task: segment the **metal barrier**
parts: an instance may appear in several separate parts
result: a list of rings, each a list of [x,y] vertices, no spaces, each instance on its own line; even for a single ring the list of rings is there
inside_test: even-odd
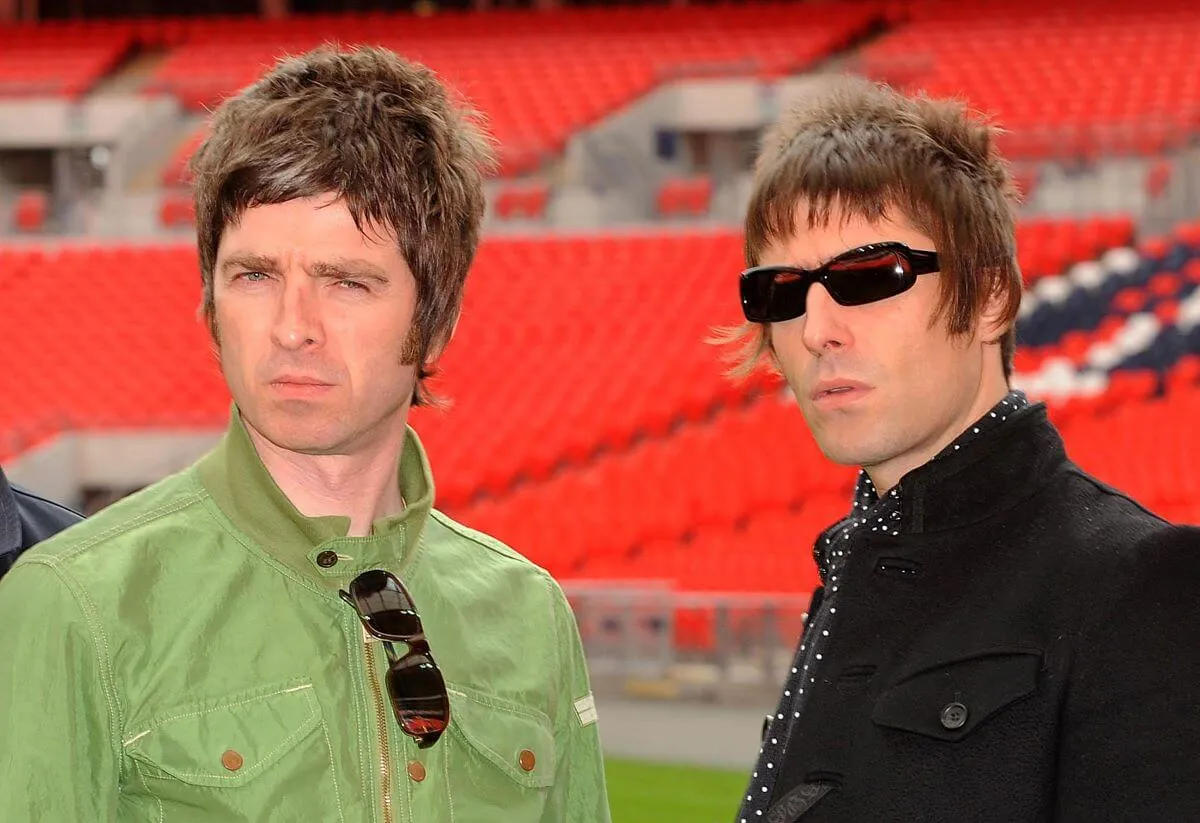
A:
[[[677,591],[669,580],[625,580],[615,581],[569,580],[562,585],[575,613],[593,681],[600,690],[615,690],[640,696],[726,698],[747,693],[777,690],[791,664],[811,595],[807,592],[791,595]]]

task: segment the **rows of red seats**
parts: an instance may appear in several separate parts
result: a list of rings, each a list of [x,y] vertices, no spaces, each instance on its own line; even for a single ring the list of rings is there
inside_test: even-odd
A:
[[[1105,250],[1133,244],[1134,226],[1132,218],[1127,215],[1093,216],[1077,221],[1054,218],[1030,219],[1018,225],[1017,240],[1020,264],[1026,283],[1032,283],[1044,276],[1061,274],[1075,262],[1093,259]]]
[[[1125,327],[1131,315],[1146,312],[1152,313],[1164,327],[1177,323],[1180,305],[1177,295],[1194,284],[1200,284],[1200,259],[1194,258],[1184,265],[1179,272],[1167,271],[1156,274],[1143,287],[1131,286],[1122,289],[1114,296],[1109,310],[1110,314],[1093,329],[1075,329],[1063,333],[1054,344],[1042,346],[1021,346],[1014,356],[1015,371],[1022,373],[1034,373],[1051,360],[1065,360],[1077,367],[1083,365],[1089,351],[1098,343],[1112,343]]]
[[[671,614],[675,650],[709,652],[717,647],[718,633],[744,634],[757,643],[772,637],[785,646],[793,644],[801,629],[800,615],[809,595],[819,582],[811,550],[820,532],[849,513],[850,490],[812,490],[785,506],[763,505],[750,516],[702,525],[680,537],[653,540],[625,553],[598,553],[571,573],[590,584],[654,583],[684,596]],[[1118,386],[1109,393],[1109,402],[1095,404],[1087,413],[1066,418],[1059,407],[1051,407],[1051,415],[1064,437],[1069,456],[1081,466],[1173,522],[1200,523],[1200,480],[1193,470],[1200,458],[1200,433],[1191,422],[1200,418],[1200,355],[1185,382],[1179,382],[1166,396],[1130,395]],[[719,506],[736,483],[760,470],[762,461],[784,462],[801,478],[832,471],[848,480],[852,476],[810,453],[792,454],[784,443],[778,448],[749,454],[737,474],[710,467],[703,476],[714,478],[713,507]],[[670,477],[650,476],[641,479],[647,519],[653,516],[663,482]],[[744,604],[729,607],[686,596],[712,594],[748,596]],[[761,422],[768,432],[789,429],[782,419]],[[1156,375],[1131,374],[1128,383],[1148,384]],[[798,411],[769,402],[798,423]],[[585,623],[580,627],[586,633],[600,630]]]
[[[722,375],[718,350],[706,342],[714,328],[738,320],[735,278],[742,265],[740,235],[725,231],[542,239],[490,238],[483,245],[471,275],[459,334],[443,360],[438,386],[455,404],[449,411],[417,410],[413,416],[438,467],[441,500],[459,506],[478,492],[501,494],[520,478],[544,480],[562,463],[581,463],[598,451],[626,449],[638,438],[663,435],[682,420],[701,420],[717,405],[734,403],[772,382],[763,375],[746,384],[733,384]],[[56,421],[61,428],[100,426],[121,422],[137,426],[220,424],[229,402],[210,355],[206,334],[194,316],[199,295],[195,251],[186,245],[80,247],[54,251],[11,249],[0,260],[6,291],[0,306],[0,344],[15,366],[0,375],[0,396],[22,396],[22,407],[0,421],[0,431],[21,421]],[[1088,230],[1086,224],[1063,222],[1053,231],[1067,235]]]
[[[94,33],[54,27],[38,28],[27,26],[0,26],[0,96],[57,96],[76,98],[87,92],[105,75],[116,67],[133,45],[133,38],[129,32],[111,28]]]
[[[1200,480],[1194,468],[1200,463],[1200,432],[1194,422],[1200,419],[1200,383],[1184,384],[1181,379],[1171,391],[1159,396],[1105,405],[1097,415],[1077,415],[1064,425],[1064,438],[1073,457],[1082,467],[1131,495],[1160,515],[1180,522],[1200,523]]]
[[[413,417],[440,469],[440,499],[452,505],[479,491],[501,493],[518,478],[544,480],[560,462],[580,463],[599,449],[624,449],[639,437],[665,434],[678,420],[702,418],[714,404],[742,396],[756,384],[733,385],[722,376],[717,350],[705,342],[715,326],[733,323],[739,314],[734,280],[741,265],[738,235],[722,231],[710,233],[493,240],[484,244],[470,279],[458,334],[444,359],[442,385],[455,404],[451,412],[417,410]]]
[[[75,429],[172,426],[213,426],[228,414],[228,396],[215,366],[205,330],[196,319],[200,283],[193,251],[176,246],[118,246],[53,250],[1,249],[0,341],[6,353],[6,368],[0,371],[0,396],[20,399],[20,403],[0,403],[0,432],[6,432],[6,446],[0,443],[0,459],[47,433]]]
[[[609,558],[626,558],[635,548],[664,541],[677,542],[687,533],[724,529],[765,512],[798,507],[809,500],[830,494],[847,500],[854,473],[824,463],[793,402],[781,402],[772,396],[741,409],[720,412],[713,420],[683,426],[676,434],[649,441],[617,454],[599,457],[584,467],[563,472],[541,483],[529,483],[497,499],[487,499],[452,512],[468,523],[517,546],[530,557],[560,575],[594,574],[594,564]]]
[[[1200,55],[1195,48],[1195,32],[1200,25],[1200,8],[1188,0],[1167,0],[1147,6],[1116,0],[1010,0],[967,4],[946,0],[916,0],[902,12],[910,20],[863,49],[863,66],[869,73],[926,90],[933,96],[957,96],[995,117],[1010,131],[1001,139],[1009,157],[1090,157],[1113,152],[1156,154],[1186,141],[1200,125]]]
[[[803,4],[779,3],[611,10],[564,10],[551,15],[523,12],[471,15],[446,14],[423,19],[405,15],[284,20],[228,19],[195,26],[157,71],[150,88],[170,92],[194,107],[211,106],[229,93],[253,81],[282,54],[303,51],[329,40],[381,44],[430,65],[486,114],[488,126],[500,142],[503,171],[517,173],[537,167],[542,160],[561,151],[569,136],[667,79],[681,75],[712,72],[779,75],[802,68],[849,41],[869,24],[875,10],[868,6],[811,8]]]
[[[746,385],[731,384],[720,373],[717,350],[703,342],[713,327],[737,321],[738,309],[731,282],[742,265],[740,235],[730,231],[620,237],[493,241],[485,245],[467,290],[467,301],[459,335],[444,360],[445,385],[460,411],[452,414],[419,411],[416,415],[432,454],[442,462],[442,500],[455,505],[474,492],[502,493],[516,478],[545,479],[560,462],[578,463],[600,448],[623,449],[639,436],[662,434],[680,419],[700,420],[716,403],[736,402],[750,391],[773,383],[763,375]],[[1063,265],[1099,254],[1110,222],[1128,228],[1128,221],[1042,221],[1020,225],[1017,243],[1023,260],[1043,243],[1068,249],[1074,254]],[[461,429],[467,417],[486,419],[490,424],[466,438]],[[537,392],[521,391],[520,386],[537,386]]]
[[[819,584],[811,549],[820,532],[849,513],[850,492],[811,494],[801,505],[764,510],[733,525],[708,527],[684,538],[654,541],[627,555],[606,554],[590,559],[577,573],[591,582],[654,581],[677,593],[738,593],[780,599],[793,605],[771,615],[775,625],[763,627],[763,619],[772,611],[762,604],[722,609],[726,630],[737,634],[741,622],[756,641],[773,636],[785,646],[794,643],[800,629],[799,613],[809,593]],[[1174,522],[1200,523],[1200,482],[1193,469],[1200,459],[1200,436],[1189,422],[1200,416],[1200,379],[1160,397],[1098,405],[1091,414],[1065,420],[1053,409],[1052,417],[1061,429],[1070,455],[1079,465],[1147,505],[1152,511]],[[716,648],[719,629],[716,606],[683,600],[672,616],[675,650],[709,652]],[[819,471],[829,464],[817,464],[809,471]],[[781,452],[771,452],[768,457],[776,460]]]

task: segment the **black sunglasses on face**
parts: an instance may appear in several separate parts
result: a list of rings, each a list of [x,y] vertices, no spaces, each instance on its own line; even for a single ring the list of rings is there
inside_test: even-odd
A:
[[[900,242],[883,242],[859,247],[840,254],[819,268],[810,269],[788,266],[760,266],[744,270],[739,277],[743,312],[748,321],[761,323],[782,322],[800,317],[805,313],[807,295],[811,284],[820,283],[837,303],[844,306],[862,305],[896,296],[911,288],[917,276],[939,271],[938,254],[932,251],[914,250]]]
[[[349,592],[339,591],[340,596],[355,609],[366,631],[383,642],[389,662],[386,684],[394,714],[402,731],[414,738],[421,749],[432,746],[448,726],[450,718],[449,700],[443,676],[433,659],[412,598],[398,578],[384,570],[370,570],[359,575],[350,583]],[[405,655],[398,655],[392,642],[404,642],[410,649]]]

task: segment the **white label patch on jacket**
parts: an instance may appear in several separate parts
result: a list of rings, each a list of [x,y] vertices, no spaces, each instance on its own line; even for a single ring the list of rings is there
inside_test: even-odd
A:
[[[589,694],[573,703],[578,716],[581,726],[587,726],[596,722],[598,717],[593,694]]]

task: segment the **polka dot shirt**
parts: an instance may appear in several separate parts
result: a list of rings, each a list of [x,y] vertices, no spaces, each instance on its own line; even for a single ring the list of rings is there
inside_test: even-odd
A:
[[[823,661],[824,653],[837,612],[838,594],[852,536],[863,528],[898,536],[901,525],[901,486],[894,487],[881,499],[865,470],[858,477],[850,514],[819,536],[814,551],[814,557],[825,591],[816,614],[810,615],[793,665],[787,677],[779,705],[767,724],[757,764],[737,816],[738,823],[750,823],[763,817],[770,805],[778,768],[786,752],[786,745],[795,721],[801,717],[807,695],[816,682],[816,670]],[[1029,404],[1025,394],[1015,390],[932,459],[937,460],[958,451]]]

